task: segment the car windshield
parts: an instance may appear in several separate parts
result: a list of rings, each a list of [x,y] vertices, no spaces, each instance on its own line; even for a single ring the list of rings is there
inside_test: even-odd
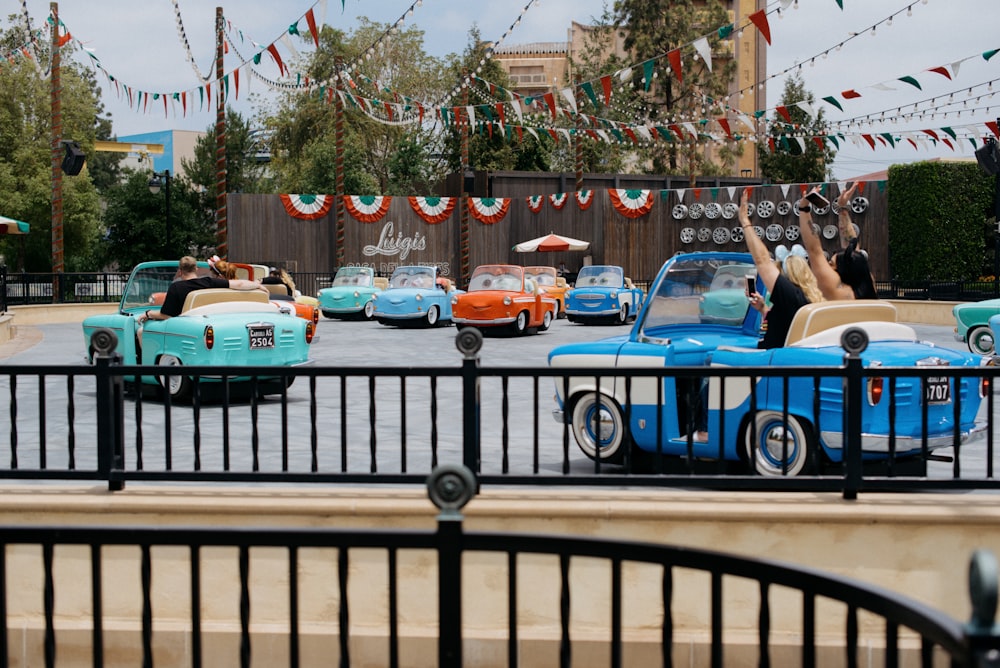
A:
[[[525,268],[525,274],[535,279],[540,286],[556,286],[556,272],[554,268],[542,267],[534,267],[532,268]]]
[[[488,290],[521,291],[523,283],[523,268],[512,266],[488,266],[477,268],[472,277],[468,288],[470,292],[475,291]]]
[[[414,266],[398,267],[392,275],[389,282],[389,288],[431,288],[435,286],[435,276],[434,269],[430,267]]]
[[[122,300],[121,309],[125,311],[137,308],[147,308],[154,303],[153,294],[165,293],[170,284],[174,281],[177,275],[177,265],[173,266],[160,266],[137,269],[131,277]]]
[[[755,277],[756,270],[753,264],[733,259],[701,259],[693,257],[680,259],[672,263],[659,282],[654,286],[646,303],[643,307],[644,317],[642,328],[648,330],[676,324],[700,324],[707,323],[740,326],[745,318],[749,306],[745,280],[747,276]]]
[[[372,285],[372,273],[371,269],[364,267],[345,267],[338,270],[333,282],[333,286],[368,286]]]
[[[619,288],[624,287],[624,274],[621,267],[611,266],[584,266],[579,272],[575,283],[576,287],[598,286],[603,287]]]

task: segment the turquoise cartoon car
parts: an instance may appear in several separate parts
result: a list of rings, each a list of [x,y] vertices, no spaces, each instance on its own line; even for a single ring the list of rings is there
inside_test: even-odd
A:
[[[374,306],[372,302],[373,296],[387,287],[387,279],[375,277],[373,268],[360,266],[348,266],[339,268],[330,287],[319,290],[318,295],[320,309],[324,317],[331,319],[360,319],[371,320],[374,316]]]
[[[116,352],[121,354],[125,365],[144,365],[170,367],[173,375],[142,376],[140,382],[147,384],[159,384],[176,399],[186,398],[192,394],[194,378],[177,371],[183,367],[206,366],[265,366],[284,367],[310,364],[309,353],[315,326],[312,322],[296,316],[290,308],[282,308],[271,302],[265,292],[219,289],[201,289],[189,294],[180,315],[164,320],[149,320],[143,325],[140,345],[138,317],[155,306],[177,275],[178,262],[174,261],[143,262],[134,268],[128,281],[117,313],[92,316],[82,321],[88,359],[92,362],[91,337],[98,329],[107,328],[117,335]],[[258,394],[278,393],[290,384],[292,377],[274,376],[257,376]],[[228,377],[229,382],[248,382],[251,377]],[[207,263],[198,263],[198,273],[205,274],[209,271]],[[199,376],[201,382],[217,382],[220,378]]]

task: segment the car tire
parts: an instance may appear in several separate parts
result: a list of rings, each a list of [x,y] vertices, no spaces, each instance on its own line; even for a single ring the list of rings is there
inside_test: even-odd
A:
[[[553,312],[547,309],[543,316],[543,320],[541,325],[539,326],[538,331],[542,332],[547,331],[550,327],[553,320]]]
[[[747,423],[743,434],[744,452],[758,474],[765,476],[781,477],[786,475],[790,477],[810,473],[812,452],[815,447],[810,426],[795,415],[787,415],[787,426],[780,411],[762,411],[757,413],[755,419]],[[786,429],[788,436],[788,448],[787,473],[783,472],[782,465],[783,440]],[[751,435],[755,443],[755,451],[751,453]]]
[[[972,353],[982,355],[992,354],[995,349],[995,344],[993,334],[989,327],[985,326],[978,326],[971,329],[967,334],[968,348]]]
[[[370,321],[374,318],[375,310],[374,301],[370,300],[365,303],[363,311],[364,317],[366,320]]]
[[[629,308],[628,303],[622,303],[617,318],[616,324],[621,325],[626,324],[629,319]]]
[[[513,333],[518,336],[522,336],[526,334],[529,322],[529,317],[527,311],[520,311],[512,324]]]
[[[426,323],[429,327],[433,327],[437,325],[439,321],[440,311],[439,306],[435,305],[431,305],[428,309],[426,313]]]
[[[183,375],[162,375],[157,377],[164,390],[169,393],[172,399],[179,400],[186,399],[191,395],[192,383],[190,377]],[[178,358],[172,355],[162,355],[157,362],[158,366],[163,367],[181,367],[182,363]]]
[[[594,419],[598,414],[598,403],[596,393],[590,392],[578,398],[573,407],[571,429],[579,448],[589,459],[594,460],[599,457],[602,463],[619,464],[624,460],[625,452],[631,441],[626,432],[626,426],[622,410],[614,400],[605,395],[601,395],[600,407],[599,431],[595,431]]]

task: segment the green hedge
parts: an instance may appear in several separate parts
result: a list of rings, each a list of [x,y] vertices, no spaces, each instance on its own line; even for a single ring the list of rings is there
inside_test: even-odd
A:
[[[988,175],[974,162],[919,162],[889,167],[886,187],[889,230],[889,258],[892,275],[898,279],[943,281],[974,280],[980,276],[992,274],[993,260],[993,197],[996,177]]]

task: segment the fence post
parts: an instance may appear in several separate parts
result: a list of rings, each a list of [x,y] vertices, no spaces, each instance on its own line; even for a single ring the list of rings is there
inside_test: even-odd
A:
[[[463,393],[462,401],[463,411],[463,464],[470,470],[477,473],[480,469],[480,383],[478,371],[479,358],[478,353],[482,346],[484,335],[475,327],[466,327],[460,331],[456,337],[456,346],[463,355],[462,371]]]
[[[121,468],[123,464],[124,441],[124,383],[122,375],[113,371],[111,367],[121,366],[122,356],[115,351],[118,341],[116,334],[110,329],[100,328],[92,334],[90,344],[96,369],[97,450],[98,471],[108,483],[108,491],[119,491],[124,489],[124,482],[110,480],[113,467]]]
[[[861,431],[862,421],[861,416],[864,378],[862,374],[863,367],[860,355],[867,347],[869,341],[866,331],[857,327],[851,327],[842,332],[841,345],[845,351],[845,373],[843,384],[845,401],[844,406],[844,483],[843,498],[849,500],[855,500],[862,481],[862,452]]]
[[[998,599],[998,564],[995,555],[988,550],[978,549],[972,553],[969,568],[969,593],[972,611],[970,620],[964,627],[969,654],[964,665],[975,666],[1000,666],[1000,631],[996,624],[996,615]]]
[[[461,510],[476,493],[478,484],[474,473],[468,467],[453,465],[443,465],[436,468],[427,479],[427,486],[430,499],[441,511],[438,516],[438,533],[439,632],[438,667],[443,668],[461,668],[463,659],[462,650],[462,569],[463,535]]]

